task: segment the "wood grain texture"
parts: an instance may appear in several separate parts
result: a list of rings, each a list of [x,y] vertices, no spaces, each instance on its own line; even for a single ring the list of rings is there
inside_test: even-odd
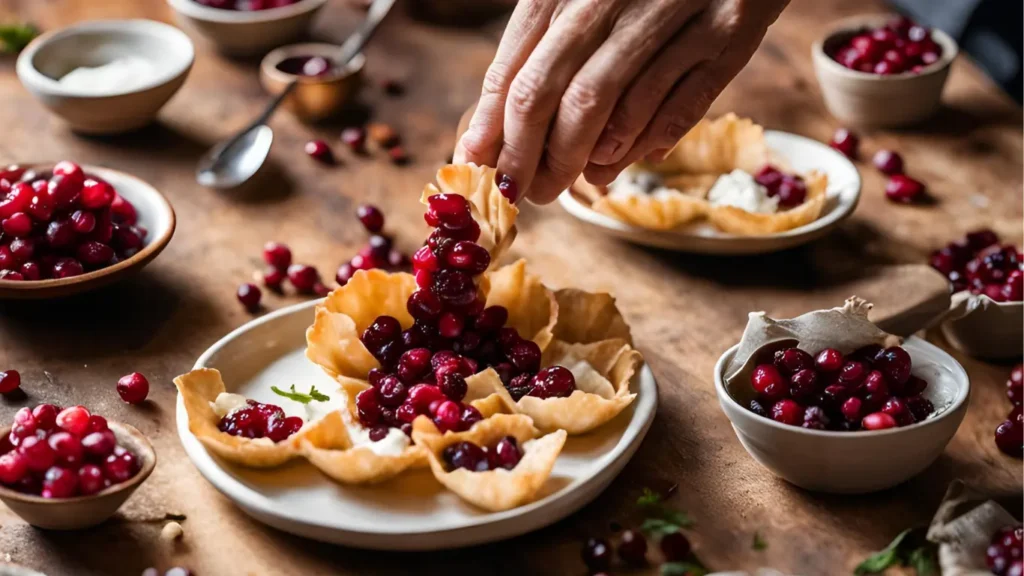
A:
[[[989,225],[1018,245],[1022,242],[1022,114],[963,57],[954,65],[941,113],[924,127],[898,131],[877,130],[861,133],[865,157],[882,147],[901,151],[910,173],[927,183],[936,202],[926,206],[896,206],[883,199],[883,177],[863,163],[864,193],[859,209],[836,233],[810,246],[769,256],[722,258],[677,254],[634,247],[594,233],[555,206],[525,208],[510,259],[525,257],[550,285],[613,291],[660,383],[661,404],[649,436],[620,477],[593,504],[556,525],[505,543],[431,554],[382,554],[319,544],[274,531],[249,519],[202,479],[181,450],[175,429],[173,377],[189,369],[198,355],[218,338],[249,319],[234,299],[234,290],[257,267],[261,243],[273,238],[290,244],[298,260],[317,265],[328,277],[366,238],[351,213],[360,201],[382,205],[401,246],[411,250],[425,235],[417,195],[452,148],[459,115],[475,100],[504,23],[496,20],[473,28],[442,27],[412,20],[400,10],[368,49],[367,76],[401,78],[408,91],[393,99],[372,88],[364,91],[365,112],[400,129],[414,161],[407,167],[342,154],[342,166],[326,169],[303,156],[302,144],[316,134],[336,144],[340,123],[309,128],[283,113],[272,119],[276,140],[266,172],[243,190],[219,193],[197,187],[192,176],[196,160],[209,145],[247,123],[267,101],[257,81],[257,62],[224,60],[199,41],[193,74],[153,127],[131,135],[103,139],[77,137],[31,98],[14,76],[13,58],[0,59],[0,163],[32,159],[73,159],[131,172],[159,188],[177,208],[179,227],[168,249],[138,277],[100,292],[56,302],[0,302],[0,367],[20,369],[28,398],[0,400],[0,418],[9,419],[18,407],[44,401],[88,405],[149,435],[160,455],[156,472],[112,521],[81,533],[52,533],[33,529],[0,508],[0,553],[55,576],[137,575],[147,566],[187,565],[201,576],[442,573],[459,574],[584,574],[578,551],[585,536],[608,533],[608,521],[636,521],[632,503],[642,486],[680,485],[673,502],[697,518],[691,537],[705,563],[717,569],[769,566],[804,575],[848,573],[862,556],[884,546],[900,529],[928,521],[951,478],[961,478],[1021,508],[1022,464],[999,454],[991,433],[1009,409],[1002,389],[1010,366],[981,363],[955,353],[973,379],[971,407],[956,437],[936,464],[903,486],[870,496],[836,497],[806,493],[773,477],[746,455],[717,404],[711,372],[718,355],[738,340],[750,310],[794,313],[855,278],[865,266],[922,262],[930,250],[978,225]],[[825,112],[811,67],[810,46],[822,26],[839,17],[882,8],[877,0],[794,0],[748,66],[713,106],[713,114],[735,111],[766,126],[827,140],[838,124]],[[170,21],[170,11],[162,0],[0,0],[0,19],[29,19],[48,30],[86,19],[140,17]],[[113,390],[118,376],[143,371],[153,384],[150,403],[140,409],[124,405]],[[317,22],[316,36],[337,40],[353,28],[359,13],[333,0]],[[184,541],[171,545],[158,537],[166,513],[187,515]],[[769,543],[763,552],[750,548],[755,530]],[[273,309],[296,299],[267,296],[264,302]]]

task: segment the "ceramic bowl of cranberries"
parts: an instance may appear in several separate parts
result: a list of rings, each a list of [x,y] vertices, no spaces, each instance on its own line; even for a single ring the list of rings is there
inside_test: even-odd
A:
[[[166,0],[175,13],[176,21],[187,31],[207,39],[222,53],[239,56],[254,56],[288,43],[302,36],[307,32],[320,9],[326,4],[327,0]]]
[[[47,298],[71,295],[107,285],[140,269],[155,258],[169,242],[175,228],[175,214],[169,202],[156,190],[144,181],[119,171],[63,161],[53,165],[29,165],[0,167],[0,298]]]
[[[925,28],[904,17],[883,15],[865,15],[842,20],[811,48],[815,70],[826,105],[832,115],[845,123],[864,126],[900,126],[922,121],[938,110],[944,85],[948,76],[950,65],[958,53],[957,43],[941,30]]]
[[[69,530],[94,526],[109,518],[153,471],[156,461],[155,451],[144,435],[129,425],[109,421],[81,406],[63,408],[50,404],[41,404],[31,408],[23,406],[14,416],[13,423],[0,431],[0,501],[31,525],[46,529]]]
[[[797,341],[787,341],[760,355],[749,377],[727,389],[723,372],[739,346],[729,349],[716,364],[716,389],[720,403],[741,442],[754,459],[785,480],[808,490],[835,493],[866,493],[895,486],[922,471],[940,455],[965,416],[970,385],[966,372],[951,355],[922,339],[910,337],[900,346],[885,348],[870,346],[855,350],[826,349],[809,352],[796,348]]]
[[[265,90],[272,95],[279,95],[295,80],[298,84],[285,99],[284,107],[303,121],[318,121],[338,114],[353,98],[362,84],[362,72],[365,59],[361,54],[354,57],[347,65],[339,67],[332,59],[337,56],[338,49],[336,45],[320,43],[305,43],[284,46],[268,53],[263,59],[260,66],[260,81]]]
[[[953,308],[941,326],[944,336],[957,348],[973,356],[981,358],[1004,359],[1019,357],[1024,345],[1024,259],[1015,246],[1002,241],[996,233],[988,229],[979,229],[968,233],[963,239],[952,242],[931,253],[928,264],[948,278],[953,294]]]

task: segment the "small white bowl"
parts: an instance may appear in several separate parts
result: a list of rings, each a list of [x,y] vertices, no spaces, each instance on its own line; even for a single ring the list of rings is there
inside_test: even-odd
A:
[[[959,350],[973,357],[994,360],[1003,360],[1020,358],[1024,347],[1024,302],[996,302],[980,295],[988,303],[965,312],[958,312],[955,307],[950,311],[951,317],[941,323],[941,331],[950,344]]]
[[[21,52],[16,65],[17,75],[24,86],[50,110],[67,121],[73,130],[90,134],[107,134],[129,131],[149,124],[164,105],[184,83],[194,59],[194,49],[188,37],[178,29],[163,23],[142,19],[92,21],[44,34],[33,41]],[[77,67],[93,67],[108,63],[116,59],[129,56],[147,60],[154,68],[153,79],[134,89],[102,95],[88,94],[68,89],[57,80]]]
[[[307,32],[316,14],[325,4],[327,0],[302,0],[287,6],[255,11],[240,11],[220,9],[203,5],[193,0],[167,0],[181,26],[186,29],[210,40],[222,53],[239,56],[259,55],[295,40]]]
[[[715,366],[715,386],[721,407],[731,422],[740,442],[752,457],[778,476],[799,487],[814,491],[841,494],[858,494],[881,490],[900,484],[927,468],[942,452],[957,430],[967,410],[970,385],[967,373],[955,359],[939,348],[918,337],[909,337],[902,346],[911,355],[914,374],[930,382],[923,395],[934,404],[937,412],[923,422],[889,430],[846,432],[813,430],[782,424],[753,413],[739,403],[727,389],[723,372],[739,346],[733,346],[722,355]]]

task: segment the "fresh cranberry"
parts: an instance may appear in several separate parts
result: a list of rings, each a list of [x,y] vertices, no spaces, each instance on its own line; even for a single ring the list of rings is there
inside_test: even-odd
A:
[[[883,412],[874,412],[863,417],[861,424],[862,427],[867,430],[880,430],[897,427],[896,420],[891,416]]]
[[[115,196],[115,192],[112,186],[105,181],[92,179],[85,180],[78,203],[84,208],[90,210],[96,210],[108,207],[113,201]]]
[[[622,532],[617,550],[619,557],[630,564],[638,566],[645,564],[646,560],[647,542],[643,535],[637,531],[627,529]]]
[[[995,441],[998,448],[1005,454],[1018,458],[1024,457],[1024,424],[1016,420],[1007,420],[998,425],[995,431]],[[24,439],[23,444],[32,438]]]
[[[894,202],[903,203],[910,203],[915,201],[924,194],[925,188],[921,182],[902,174],[894,174],[890,178],[885,187],[886,197]]]
[[[490,264],[490,255],[487,250],[474,242],[466,241],[458,241],[451,249],[446,252],[446,260],[448,265],[454,268],[465,270],[474,275],[480,274],[486,270]]]
[[[520,340],[512,345],[507,354],[509,360],[515,368],[521,372],[536,372],[540,369],[541,353],[539,346],[534,342],[530,340]]]
[[[0,220],[9,218],[14,214],[20,212],[32,212],[30,209],[35,193],[31,186],[25,183],[15,183],[0,201]],[[46,215],[48,220],[49,214]]]
[[[904,386],[902,392],[904,396],[913,396],[921,394],[927,387],[928,383],[924,379],[911,375]]]
[[[0,371],[0,394],[10,394],[19,388],[21,383],[20,373],[15,370],[9,370],[5,371]]]
[[[107,421],[104,417],[94,414],[90,416],[88,429],[86,430],[90,433],[104,431],[109,429]],[[43,426],[41,422],[39,426]]]
[[[407,302],[407,310],[414,319],[427,322],[432,322],[438,319],[442,311],[442,302],[428,290],[416,290],[409,298]]]
[[[101,491],[105,488],[105,479],[101,468],[93,464],[87,464],[78,469],[78,484],[79,492],[83,495],[89,495],[97,493]]]
[[[41,404],[32,409],[32,414],[37,424],[38,429],[49,431],[57,427],[56,420],[57,416],[60,411],[58,407],[52,404]]]
[[[895,346],[886,349],[876,357],[875,362],[876,367],[882,372],[889,381],[894,383],[903,384],[907,382],[910,376],[911,368],[911,359],[909,354],[901,347]]]
[[[860,385],[864,380],[868,373],[868,369],[864,363],[857,361],[846,361],[843,365],[840,371],[838,379],[839,383],[850,388],[854,388]]]
[[[889,393],[889,387],[881,371],[873,370],[867,374],[863,381],[860,390],[863,394],[871,394],[881,396],[887,396]]]
[[[814,367],[814,359],[806,352],[797,348],[789,348],[775,353],[774,358],[774,364],[779,370],[781,374],[790,376],[802,370]]]
[[[795,426],[799,426],[801,424],[804,412],[804,408],[792,399],[781,399],[772,406],[771,413],[772,419],[778,422]]]
[[[7,485],[14,485],[23,479],[29,471],[27,461],[23,455],[17,451],[11,451],[4,454],[0,455],[0,483]]]
[[[492,469],[503,468],[507,470],[513,469],[523,457],[516,438],[512,436],[506,436],[498,441],[488,452],[489,468]]]
[[[356,214],[358,218],[366,230],[373,234],[378,233],[384,228],[384,217],[380,209],[372,205],[366,204],[358,206]]]
[[[438,332],[443,338],[453,339],[459,337],[464,328],[464,321],[461,316],[451,312],[446,312],[441,317],[438,323]]]
[[[66,278],[80,275],[84,273],[84,269],[81,263],[74,259],[65,257],[66,258],[59,258],[53,265],[52,274],[54,278]]]
[[[289,280],[295,289],[301,293],[311,293],[315,285],[320,279],[317,270],[311,266],[300,264],[292,264],[287,269],[287,275]]]
[[[363,333],[361,339],[365,346],[372,351],[381,347],[384,345],[393,341],[400,336],[402,330],[401,325],[398,320],[390,316],[378,316]]]
[[[401,356],[398,366],[398,377],[404,382],[412,384],[426,374],[430,370],[431,366],[430,362],[432,355],[431,350],[424,348],[416,348],[407,351]]]
[[[31,217],[27,214],[23,212],[17,212],[2,221],[2,229],[4,233],[14,237],[25,237],[31,232],[33,224]]]
[[[880,150],[873,156],[873,163],[876,168],[887,175],[902,174],[904,169],[903,159],[898,153],[888,150]]]
[[[52,466],[56,461],[57,455],[48,443],[46,439],[34,435],[22,438],[18,446],[18,451],[24,459],[25,463],[29,470],[39,473],[43,473]]]
[[[828,427],[830,420],[823,409],[817,406],[810,406],[804,410],[803,416],[802,427],[810,429],[824,430]]]
[[[25,438],[35,433],[38,428],[38,422],[36,421],[31,409],[27,407],[23,407],[16,412],[12,429],[12,435],[21,438]]]
[[[760,185],[766,188],[769,196],[773,196],[777,195],[779,187],[783,180],[784,174],[774,166],[765,164],[755,176],[755,181]]]
[[[385,376],[382,380],[376,395],[381,406],[392,408],[396,408],[405,401],[407,394],[407,388],[403,382],[396,376]]]
[[[844,128],[840,128],[835,133],[829,145],[843,154],[848,158],[855,159],[858,154],[859,138],[852,132]]]
[[[75,496],[78,491],[78,478],[77,473],[67,468],[55,466],[48,469],[45,474],[43,482],[43,488],[41,494],[42,498],[69,498]]]
[[[610,545],[606,540],[599,538],[590,538],[585,543],[581,555],[583,561],[592,573],[606,570],[611,566],[612,558],[612,551]]]
[[[788,387],[786,382],[776,367],[770,364],[763,364],[755,367],[751,377],[751,384],[755,391],[766,399],[778,399],[784,396]]]
[[[77,248],[75,253],[78,260],[84,264],[91,267],[98,267],[108,264],[113,259],[115,254],[113,248],[105,244],[94,241],[87,241],[80,244]]]
[[[133,454],[127,450],[120,454],[115,451],[104,459],[103,466],[104,476],[113,483],[117,484],[128,480],[135,475],[137,468],[136,460]]]
[[[860,419],[862,411],[862,401],[858,398],[853,397],[845,399],[841,407],[841,411],[844,417],[849,421],[854,422]]]
[[[818,386],[818,374],[812,369],[806,368],[797,372],[790,377],[789,393],[793,398],[800,399],[805,399],[814,395],[819,391]]]
[[[445,394],[436,386],[424,383],[414,385],[414,386],[408,390],[407,402],[411,404],[419,414],[427,413],[431,403],[437,401],[444,401],[446,398]]]
[[[443,302],[451,306],[464,306],[469,304],[476,298],[477,289],[470,275],[462,271],[446,269],[442,269],[435,272],[432,276],[432,290]]]
[[[443,193],[433,195],[428,198],[428,212],[436,216],[439,222],[452,229],[460,229],[469,226],[472,221],[469,202],[465,197],[455,194],[447,194]]]
[[[62,175],[56,174],[49,179],[47,184],[46,193],[57,209],[66,209],[71,207],[78,199],[83,188],[83,182],[80,178],[69,175]]]
[[[83,436],[89,428],[90,412],[82,406],[74,406],[62,410],[56,417],[55,421],[57,426],[61,429],[79,437]]]
[[[468,390],[468,386],[465,379],[461,374],[454,372],[447,372],[438,381],[438,385],[442,393],[448,398],[454,401],[461,401],[465,396]]]
[[[451,400],[445,400],[438,407],[433,421],[442,432],[449,431],[453,431],[458,428],[461,418],[461,409],[459,403]]]
[[[81,440],[80,445],[89,456],[96,460],[101,460],[113,452],[117,444],[116,436],[109,430],[97,432],[92,432],[88,434]]]
[[[841,352],[832,348],[828,348],[820,351],[815,359],[815,365],[819,371],[826,372],[837,372],[844,366],[845,360]]]
[[[883,405],[881,411],[893,417],[899,426],[904,426],[914,423],[915,419],[904,401],[900,398],[892,397],[887,400]]]
[[[304,150],[307,155],[321,163],[329,165],[334,163],[334,155],[330,148],[324,140],[311,140],[305,144]]]
[[[33,281],[41,279],[42,274],[40,266],[35,262],[25,262],[20,268],[20,273],[25,280]]]
[[[83,441],[67,432],[60,431],[52,434],[47,438],[47,442],[55,454],[56,458],[56,464],[60,466],[70,467],[74,467],[78,465],[82,462],[84,454],[84,446]],[[112,436],[113,437],[112,433],[106,432]]]
[[[483,419],[482,415],[474,406],[466,404],[462,406],[459,424],[457,430],[460,431],[464,431],[468,430],[476,423]]]
[[[486,452],[481,447],[469,442],[458,442],[446,447],[442,452],[442,457],[446,464],[449,470],[464,469],[474,472],[480,472],[487,471],[489,466]]]
[[[354,152],[361,153],[365,151],[365,147],[366,133],[364,129],[360,127],[351,127],[343,129],[339,138]]]
[[[806,185],[802,178],[794,176],[786,175],[778,188],[779,207],[785,209],[792,208],[801,204],[805,201],[807,192]]]
[[[291,251],[287,245],[280,243],[271,241],[266,243],[263,248],[262,256],[264,261],[269,265],[278,270],[285,270],[291,265],[292,259],[292,255]]]
[[[1020,406],[1024,400],[1024,364],[1018,363],[1012,370],[1006,383],[1007,395],[1011,403],[1016,406]],[[0,373],[0,384],[2,384],[2,373]]]
[[[139,404],[144,402],[149,392],[149,383],[145,376],[138,372],[134,372],[120,378],[117,383],[117,391],[122,400],[131,404]]]

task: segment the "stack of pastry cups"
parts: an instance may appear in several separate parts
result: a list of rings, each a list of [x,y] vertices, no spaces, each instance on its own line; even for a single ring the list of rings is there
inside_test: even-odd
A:
[[[346,285],[335,290],[316,307],[314,324],[307,330],[307,357],[336,380],[347,401],[345,407],[305,426],[282,443],[241,438],[220,432],[210,404],[225,387],[215,370],[196,370],[175,380],[185,400],[190,429],[211,452],[228,461],[251,467],[274,467],[294,457],[303,457],[331,478],[343,484],[371,484],[386,481],[408,470],[428,466],[438,481],[464,499],[484,509],[494,511],[512,508],[533,500],[549,476],[567,436],[595,430],[623,411],[636,398],[628,387],[643,358],[633,347],[629,330],[611,295],[571,289],[552,291],[527,271],[523,261],[484,272],[478,286],[487,306],[504,306],[510,314],[506,325],[515,328],[521,337],[535,341],[542,350],[542,367],[557,365],[570,367],[582,360],[590,364],[594,372],[567,397],[542,399],[528,395],[515,402],[494,370],[488,367],[466,379],[468,391],[463,402],[474,406],[484,418],[466,431],[440,433],[429,418],[421,415],[413,422],[412,443],[397,455],[377,454],[365,445],[355,445],[347,429],[358,422],[354,397],[368,386],[369,371],[381,366],[360,340],[360,334],[380,315],[396,317],[405,330],[414,324],[405,304],[417,287],[413,275],[372,270],[357,272]],[[441,191],[466,196],[482,231],[480,243],[497,259],[515,236],[513,209],[494,184],[494,169],[465,165],[442,167],[437,176]],[[475,472],[463,469],[446,470],[441,454],[445,447],[464,440],[487,447],[507,435],[517,438],[523,455],[516,468]],[[438,192],[429,185],[424,198]]]
[[[703,219],[722,232],[748,236],[774,234],[800,227],[816,220],[821,215],[826,199],[827,175],[814,171],[801,175],[807,187],[807,197],[801,205],[774,213],[753,213],[733,206],[711,205],[705,198],[720,175],[739,169],[755,175],[765,165],[785,166],[783,160],[773,157],[765,142],[763,128],[749,120],[730,113],[713,121],[702,120],[674,147],[663,161],[656,164],[639,163],[628,170],[652,172],[660,176],[664,186],[680,193],[660,196],[650,194],[622,196],[610,195],[608,188],[590,184],[581,175],[571,189],[590,202],[593,210],[632,225],[654,230],[669,230]]]

